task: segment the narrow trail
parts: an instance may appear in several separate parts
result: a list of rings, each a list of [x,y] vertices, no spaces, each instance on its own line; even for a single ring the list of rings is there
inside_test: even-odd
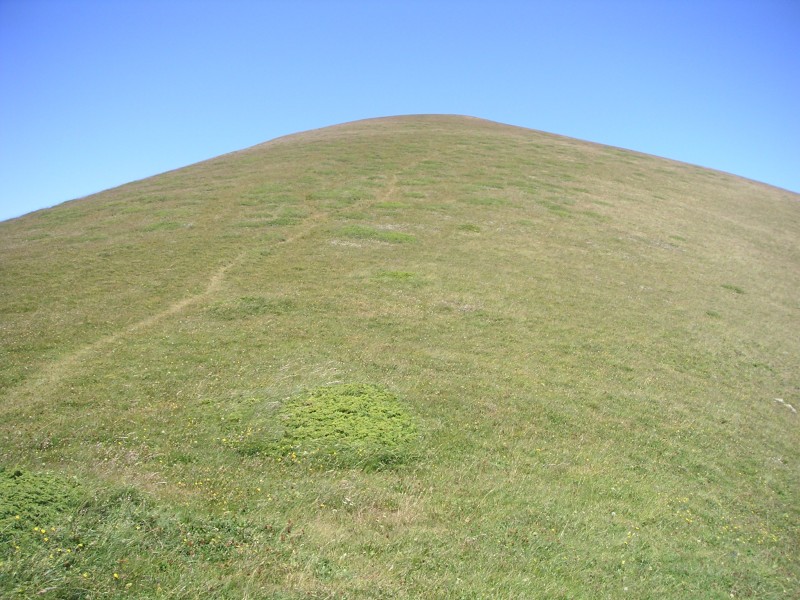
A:
[[[379,200],[384,202],[389,200],[396,194],[397,190],[397,185],[399,178],[398,174],[394,173],[391,178],[382,194],[379,196]]]
[[[230,261],[220,267],[211,274],[204,289],[197,293],[177,300],[161,310],[72,352],[41,368],[38,374],[24,382],[15,389],[9,391],[9,404],[19,408],[25,399],[35,399],[39,390],[57,385],[59,381],[79,368],[82,361],[95,354],[111,346],[118,341],[154,326],[160,322],[183,311],[191,306],[208,298],[220,290],[228,272],[243,262],[250,251],[244,251]],[[294,242],[306,236],[320,224],[324,215],[320,213],[311,213],[303,227],[281,241],[281,245]]]
[[[88,357],[114,344],[116,341],[150,327],[167,318],[208,297],[220,288],[227,271],[242,261],[247,253],[242,253],[233,260],[219,268],[211,275],[205,288],[201,292],[181,299],[171,304],[164,309],[148,316],[120,330],[105,336],[60,358],[51,364],[44,366],[34,378],[25,382],[19,387],[12,391],[11,396],[13,400],[19,400],[26,397],[36,396],[36,392],[42,388],[55,386],[60,380],[78,368],[81,362]]]
[[[65,377],[79,369],[83,361],[93,355],[111,346],[118,341],[154,326],[160,322],[210,297],[221,289],[227,273],[244,261],[250,251],[246,250],[213,272],[208,279],[205,287],[202,291],[175,301],[163,309],[121,329],[96,340],[42,367],[39,372],[14,389],[9,390],[6,407],[22,408],[26,403],[41,397],[37,392],[43,389],[54,387]],[[281,246],[295,242],[307,236],[330,215],[320,211],[313,211],[299,228],[280,242]],[[382,192],[372,201],[387,201],[396,194],[399,177],[397,173],[391,176]]]

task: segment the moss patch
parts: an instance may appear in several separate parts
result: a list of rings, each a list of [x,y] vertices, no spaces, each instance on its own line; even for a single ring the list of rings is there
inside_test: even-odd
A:
[[[339,384],[319,388],[290,401],[284,408],[285,428],[280,444],[281,452],[295,460],[311,460],[339,466],[358,466],[366,468],[379,468],[407,461],[411,457],[414,444],[418,439],[418,431],[408,411],[394,395],[379,387],[363,384]]]

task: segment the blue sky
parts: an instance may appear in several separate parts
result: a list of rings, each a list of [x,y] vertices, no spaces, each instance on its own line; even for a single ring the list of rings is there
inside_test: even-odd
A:
[[[200,0],[0,0],[0,219],[5,219],[298,131],[369,117],[421,113],[465,114],[641,151],[719,169],[800,192],[800,3],[795,0],[588,0],[448,2],[432,0],[288,1]]]

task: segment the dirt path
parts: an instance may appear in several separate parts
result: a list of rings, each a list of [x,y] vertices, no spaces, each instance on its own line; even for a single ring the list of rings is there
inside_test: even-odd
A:
[[[39,391],[53,387],[66,376],[80,368],[80,364],[89,357],[111,346],[118,341],[154,326],[160,322],[210,297],[221,289],[227,273],[246,259],[249,251],[244,251],[232,260],[211,273],[203,290],[198,293],[179,299],[161,310],[72,352],[43,367],[38,373],[10,392],[8,397],[10,405],[20,409],[25,399],[30,401],[40,397]],[[280,245],[289,244],[307,236],[329,216],[322,212],[312,212],[300,228],[281,241]],[[389,201],[397,192],[398,174],[393,174],[382,191],[377,197],[377,201]]]
[[[118,341],[154,326],[160,322],[210,297],[221,289],[227,273],[245,260],[250,251],[244,251],[232,260],[226,263],[211,273],[203,290],[195,294],[179,299],[161,310],[72,352],[41,368],[38,374],[27,380],[9,394],[10,404],[19,407],[23,399],[34,399],[39,396],[38,391],[54,387],[62,379],[79,368],[82,361],[95,354],[111,346]],[[308,235],[322,221],[323,215],[319,213],[312,213],[301,228],[283,240],[281,244],[291,243]]]
[[[110,346],[120,339],[152,326],[165,319],[210,296],[220,288],[226,273],[243,259],[246,253],[242,253],[232,261],[224,265],[212,273],[204,290],[196,294],[181,299],[171,304],[164,309],[111,334],[105,336],[43,367],[36,377],[25,382],[11,394],[13,400],[17,401],[25,397],[37,397],[36,392],[44,388],[50,388],[54,386],[63,378],[77,368],[84,359]]]

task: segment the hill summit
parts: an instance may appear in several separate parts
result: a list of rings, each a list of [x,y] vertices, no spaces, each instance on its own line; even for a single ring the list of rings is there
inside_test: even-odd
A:
[[[0,596],[71,596],[346,598],[786,597],[800,594],[800,443],[797,411],[800,407],[800,196],[718,171],[465,116],[421,115],[365,120],[292,135],[0,224],[0,540]]]

